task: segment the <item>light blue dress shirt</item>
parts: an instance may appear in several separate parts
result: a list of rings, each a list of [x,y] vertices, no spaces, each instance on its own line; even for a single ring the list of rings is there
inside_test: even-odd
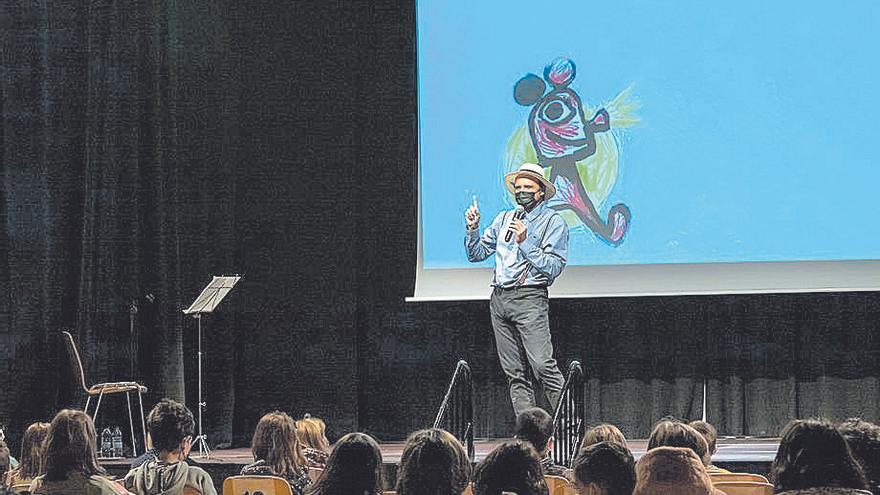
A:
[[[566,265],[569,232],[566,223],[559,213],[546,206],[546,202],[542,201],[531,211],[526,214],[524,221],[527,228],[527,237],[522,243],[518,243],[514,234],[509,242],[505,242],[504,238],[515,211],[511,210],[499,213],[481,237],[477,229],[466,231],[465,245],[469,261],[479,263],[495,253],[495,273],[492,285],[497,287],[508,288],[520,286],[550,286]]]

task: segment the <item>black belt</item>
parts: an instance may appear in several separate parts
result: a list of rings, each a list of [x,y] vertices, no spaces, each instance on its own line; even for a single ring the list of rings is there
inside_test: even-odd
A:
[[[544,285],[522,285],[520,286],[505,287],[499,286],[494,286],[495,290],[505,291],[509,291],[523,289],[547,289],[548,286]]]

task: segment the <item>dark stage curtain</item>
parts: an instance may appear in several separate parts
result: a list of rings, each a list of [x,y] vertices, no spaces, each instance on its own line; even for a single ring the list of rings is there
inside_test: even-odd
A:
[[[28,422],[48,419],[60,407],[83,404],[85,395],[75,390],[58,331],[70,328],[78,340],[91,382],[136,378],[150,387],[145,406],[167,395],[196,408],[196,324],[181,313],[214,274],[242,274],[244,278],[216,313],[204,319],[206,428],[211,444],[246,445],[260,415],[273,409],[327,418],[332,439],[357,428],[389,441],[431,424],[457,359],[471,362],[476,386],[477,436],[508,436],[513,426],[505,379],[497,361],[486,302],[404,303],[412,292],[416,255],[417,138],[414,4],[394,1],[255,2],[64,1],[2,4],[2,180],[0,264],[0,423],[7,424],[14,444]],[[817,415],[878,417],[877,323],[880,301],[876,293],[553,300],[550,312],[557,358],[563,368],[577,358],[587,373],[588,422],[617,422],[630,437],[643,437],[661,416],[700,417],[705,381],[709,418],[723,434],[774,435],[789,418]],[[135,373],[129,363],[130,303],[137,303]],[[119,400],[108,402],[106,423],[125,425]],[[463,86],[480,83],[462,74]]]

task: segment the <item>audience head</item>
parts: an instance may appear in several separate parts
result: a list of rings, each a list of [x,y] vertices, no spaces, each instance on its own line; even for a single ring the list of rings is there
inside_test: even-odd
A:
[[[330,453],[330,443],[325,435],[326,425],[322,419],[308,416],[296,422],[296,430],[299,442],[305,448],[310,448]]]
[[[537,407],[532,407],[521,412],[516,419],[514,434],[515,438],[528,442],[538,452],[539,456],[543,456],[551,447],[550,443],[553,433],[553,422],[552,418],[544,409]]]
[[[299,476],[305,463],[300,445],[297,439],[295,424],[294,420],[284,412],[274,411],[263,416],[258,423],[253,436],[251,448],[254,459],[265,461],[266,465],[271,468],[273,472],[280,476],[291,475]]]
[[[664,420],[657,423],[650,435],[647,448],[649,450],[659,447],[678,447],[691,449],[702,461],[706,465],[710,464],[711,456],[708,452],[708,448],[706,440],[703,436],[693,428],[682,422],[668,420]]]
[[[609,442],[616,443],[621,446],[628,449],[628,444],[621,430],[611,424],[600,424],[588,430],[581,444],[581,449],[588,447],[588,446],[602,442]]]
[[[5,473],[8,471],[10,462],[10,452],[4,439],[0,438],[0,490],[2,490],[4,486],[5,480]]]
[[[711,479],[706,472],[701,460],[691,448],[665,447],[657,447],[647,452],[636,465],[636,484],[632,495],[724,495],[713,487]]]
[[[17,478],[22,479],[32,479],[42,474],[45,461],[45,441],[50,427],[49,423],[38,422],[32,424],[26,429],[22,439],[20,462],[17,474]]]
[[[515,440],[502,443],[496,448],[476,467],[473,480],[473,489],[474,495],[499,495],[503,492],[514,492],[520,495],[547,495],[548,491],[539,458],[533,447],[528,443],[521,440]]]
[[[867,485],[865,477],[860,466],[853,456],[842,434],[830,423],[820,420],[794,420],[783,429],[782,436],[777,454],[771,469],[771,479],[774,483],[777,492],[820,487],[831,487],[857,489],[866,489]]]
[[[382,457],[377,443],[371,436],[356,432],[345,435],[336,443],[320,478],[307,493],[311,495],[343,495],[350,494],[355,495],[374,494],[382,491],[381,474]]]
[[[868,482],[874,492],[878,492],[880,488],[880,426],[857,418],[850,418],[841,423],[838,427],[848,444],[854,457],[861,465]]]
[[[470,463],[464,448],[454,436],[446,431],[434,428],[415,432],[408,438],[402,454],[398,475],[397,490],[398,495],[460,495],[467,485],[470,477]]]
[[[46,439],[45,466],[45,480],[50,481],[61,481],[67,479],[69,474],[73,472],[78,472],[85,476],[102,475],[106,474],[97,461],[95,428],[91,418],[82,411],[76,410],[62,409],[54,418],[50,424]]]
[[[195,425],[193,415],[189,409],[182,404],[170,399],[164,398],[151,410],[147,417],[147,427],[149,431],[153,447],[161,452],[171,453],[179,451],[178,459],[185,459],[192,445],[192,440]]]
[[[635,485],[635,469],[634,458],[628,449],[615,442],[604,441],[592,444],[580,450],[573,462],[572,469],[576,487],[581,495],[631,495]]]
[[[700,420],[696,420],[687,424],[703,436],[707,444],[707,450],[710,457],[716,453],[717,449],[717,431],[714,426],[707,422]]]

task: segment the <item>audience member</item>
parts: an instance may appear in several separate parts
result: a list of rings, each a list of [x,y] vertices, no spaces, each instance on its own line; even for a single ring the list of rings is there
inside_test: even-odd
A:
[[[581,450],[575,458],[572,465],[573,481],[580,495],[631,495],[635,485],[635,465],[633,456],[629,450],[618,443],[609,441],[605,441],[589,445]]]
[[[414,432],[408,439],[403,451],[398,472],[397,495],[460,495],[469,482],[471,467],[465,450],[459,441],[450,433],[441,429],[428,429]]]
[[[6,478],[6,485],[10,487],[17,484],[30,484],[35,478],[43,473],[43,466],[45,462],[45,442],[49,429],[49,423],[38,422],[30,425],[25,431],[22,441],[21,456],[19,467],[8,472]]]
[[[130,469],[134,469],[141,466],[147,462],[151,460],[157,459],[159,450],[152,446],[152,440],[149,432],[147,432],[146,439],[146,451],[136,458],[132,460],[130,465]]]
[[[659,447],[678,447],[691,449],[704,464],[704,466],[709,464],[708,446],[705,438],[693,428],[682,422],[670,420],[662,420],[655,425],[649,437],[647,449],[649,450]]]
[[[194,421],[192,413],[184,405],[169,399],[162,399],[149,413],[147,419],[147,427],[152,440],[153,447],[158,450],[156,458],[148,461],[139,467],[131,470],[125,477],[124,482],[126,488],[140,495],[147,495],[173,493],[177,494],[182,493],[185,487],[196,489],[203,495],[217,495],[211,477],[204,470],[196,466],[191,466],[185,461],[192,447],[194,431]]]
[[[502,443],[490,453],[475,469],[473,483],[473,495],[500,495],[504,492],[513,492],[519,495],[548,495],[548,489],[541,467],[540,459],[532,446],[521,440],[515,440]]]
[[[713,487],[712,482],[699,456],[691,448],[661,447],[650,449],[639,461],[636,465],[636,483],[632,495],[725,495]]]
[[[852,454],[842,434],[830,423],[820,420],[794,420],[784,428],[776,457],[771,468],[771,480],[775,485],[776,493],[812,495],[824,494],[867,494],[868,485],[861,467]]]
[[[625,437],[619,428],[611,424],[600,424],[589,429],[586,433],[580,447],[582,449],[588,446],[602,442],[610,442],[617,443],[628,450],[628,445]]]
[[[328,459],[321,477],[305,491],[307,495],[369,495],[382,493],[383,487],[381,476],[382,457],[378,445],[374,439],[368,435],[356,432],[345,435],[337,442]]]
[[[10,452],[4,440],[5,439],[0,438],[0,495],[5,495],[7,486],[5,482],[6,476],[4,475],[9,469]]]
[[[303,452],[309,467],[322,468],[325,466],[331,450],[329,441],[325,435],[326,426],[323,420],[308,415],[301,420],[297,421],[296,428],[298,439],[303,448]]]
[[[880,495],[880,426],[857,418],[850,418],[840,424],[838,428],[848,443],[853,455],[862,467],[871,491],[876,495]]]
[[[553,419],[544,409],[537,407],[532,407],[521,412],[516,419],[514,437],[526,442],[534,448],[541,460],[541,467],[545,475],[564,476],[565,468],[561,466],[554,464],[551,454],[553,447]]]
[[[34,495],[115,495],[126,492],[106,477],[106,473],[99,465],[97,460],[95,427],[90,417],[80,410],[63,409],[55,416],[51,423],[46,437],[44,474],[35,478],[28,490]]]
[[[714,466],[711,461],[717,450],[717,431],[714,426],[707,422],[701,420],[697,420],[689,423],[688,425],[695,429],[699,433],[703,436],[707,444],[706,469],[709,474],[725,474],[730,473],[730,471]]]
[[[244,467],[241,471],[241,475],[252,475],[277,476],[286,479],[290,485],[294,495],[302,495],[305,489],[310,483],[306,461],[303,456],[301,447],[297,438],[294,420],[285,413],[277,411],[265,415],[260,419],[253,436],[251,449],[255,462]]]

